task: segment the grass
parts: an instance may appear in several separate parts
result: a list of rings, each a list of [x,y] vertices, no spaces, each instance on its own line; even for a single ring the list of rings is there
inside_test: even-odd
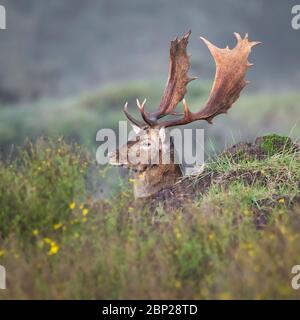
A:
[[[299,153],[294,151],[290,147],[277,153],[270,155],[265,160],[251,159],[234,159],[228,155],[222,155],[207,165],[205,174],[212,174],[219,175],[219,180],[221,184],[230,183],[231,180],[235,181],[245,182],[255,189],[255,185],[261,185],[269,195],[277,193],[288,194],[292,197],[297,196],[299,192],[300,168]],[[202,179],[202,174],[194,179],[197,180]]]
[[[0,292],[2,298],[99,299],[141,298],[198,299],[282,299],[299,298],[299,292],[291,288],[291,267],[299,263],[300,239],[300,207],[296,204],[299,193],[299,153],[286,149],[262,160],[252,159],[238,161],[228,157],[220,157],[208,165],[208,170],[219,174],[224,179],[212,185],[208,193],[182,208],[166,214],[161,206],[150,211],[146,203],[134,202],[130,184],[123,180],[121,189],[109,198],[93,200],[84,185],[86,180],[88,156],[83,149],[60,140],[41,139],[23,150],[17,159],[1,164],[0,170],[1,180],[1,222],[0,263],[6,267],[8,280],[7,290]],[[255,221],[261,214],[267,214],[267,223],[261,228],[257,228]],[[245,172],[260,173],[251,183],[243,178]],[[264,211],[262,207],[266,199],[275,202]],[[201,181],[201,176],[193,178]]]

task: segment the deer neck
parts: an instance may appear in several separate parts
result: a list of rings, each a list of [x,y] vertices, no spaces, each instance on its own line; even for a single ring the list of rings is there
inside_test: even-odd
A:
[[[175,164],[160,164],[154,165],[148,167],[143,171],[134,172],[133,176],[134,180],[134,195],[136,199],[139,198],[148,197],[156,193],[165,188],[172,186],[176,182],[178,178],[182,176],[181,170],[179,165]]]
[[[172,186],[182,175],[182,173],[180,165],[174,163],[174,149],[172,145],[171,159],[172,159],[170,164],[162,164],[150,165],[146,167],[143,171],[138,171],[134,172],[133,176],[134,180],[134,195],[136,199],[140,198],[144,198],[153,195],[163,189]]]

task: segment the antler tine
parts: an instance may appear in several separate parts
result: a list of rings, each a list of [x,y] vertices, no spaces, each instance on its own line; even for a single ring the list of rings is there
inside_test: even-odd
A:
[[[247,60],[252,48],[261,42],[252,42],[248,40],[248,34],[243,39],[237,32],[235,35],[237,42],[236,46],[232,49],[227,48],[221,49],[215,46],[206,39],[201,37],[211,53],[215,61],[216,67],[216,72],[213,86],[207,102],[204,108],[198,112],[193,113],[189,111],[188,107],[185,100],[183,101],[184,109],[184,117],[180,119],[176,119],[159,123],[159,127],[168,127],[178,125],[183,125],[198,120],[205,120],[211,123],[213,118],[218,115],[226,112],[239,97],[240,93],[248,82],[244,79],[248,69],[252,64]]]
[[[144,106],[147,100],[148,99],[144,99],[142,103],[142,105],[139,100],[140,99],[136,99],[137,104],[139,109],[142,110],[144,110]]]
[[[139,99],[136,99],[136,102],[142,116],[142,117],[146,123],[150,126],[156,125],[155,124],[155,122],[151,121],[150,118],[149,113],[148,113],[144,110],[146,101],[148,100],[146,99],[145,98],[141,105]]]
[[[126,102],[124,106],[124,110],[123,110],[126,116],[131,123],[132,121],[132,123],[140,128],[141,128],[145,125],[144,124],[137,120],[129,114],[128,109],[128,102]]]

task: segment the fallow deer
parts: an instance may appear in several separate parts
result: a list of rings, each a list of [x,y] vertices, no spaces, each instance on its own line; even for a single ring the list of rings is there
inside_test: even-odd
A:
[[[243,39],[238,33],[234,33],[238,44],[232,49],[227,48],[222,49],[215,46],[203,37],[199,38],[205,43],[213,57],[216,65],[216,72],[212,90],[204,107],[199,112],[191,112],[184,97],[187,91],[187,84],[196,78],[189,77],[188,73],[190,66],[190,55],[187,54],[186,50],[191,30],[181,38],[171,41],[170,50],[170,60],[168,81],[158,109],[153,112],[145,112],[145,101],[141,104],[137,99],[137,105],[145,123],[136,120],[128,111],[127,102],[124,107],[124,112],[136,132],[136,139],[128,141],[125,145],[109,155],[109,163],[113,165],[122,165],[133,170],[135,198],[148,197],[169,186],[173,185],[182,175],[180,167],[174,160],[175,155],[174,146],[171,142],[168,148],[162,148],[166,139],[166,128],[183,125],[200,120],[205,120],[211,124],[214,117],[227,111],[239,97],[240,93],[248,82],[244,79],[248,68],[252,65],[247,61],[252,48],[261,42],[252,42],[248,40],[248,34]],[[160,158],[158,164],[153,164],[148,156],[142,156],[141,150],[150,151]],[[161,159],[165,152],[170,152],[171,160],[169,164],[162,163]],[[183,101],[184,113],[180,114],[174,111],[180,101]],[[172,115],[172,119],[160,121],[163,117]],[[135,156],[128,157],[129,152]]]

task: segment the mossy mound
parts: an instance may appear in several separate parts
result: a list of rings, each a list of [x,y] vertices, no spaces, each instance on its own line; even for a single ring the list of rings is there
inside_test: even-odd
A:
[[[299,150],[299,146],[291,141],[293,140],[288,137],[275,134],[270,134],[264,136],[258,137],[253,143],[249,142],[242,142],[232,146],[223,153],[218,157],[229,157],[235,161],[241,161],[262,160],[268,157],[284,152],[294,152]]]
[[[282,136],[275,134],[270,134],[256,139],[255,143],[261,150],[266,156],[272,156],[286,150],[293,150],[299,147],[292,142],[292,140],[288,137]]]
[[[297,184],[299,174],[297,174],[299,165],[299,146],[293,142],[290,138],[281,136],[274,134],[256,138],[255,142],[241,142],[229,148],[212,161],[207,163],[204,172],[198,175],[184,177],[175,185],[162,190],[152,197],[154,204],[163,203],[166,209],[178,207],[182,204],[184,205],[188,200],[192,201],[197,197],[207,194],[214,185],[219,188],[226,189],[236,183],[240,183],[249,186],[258,186],[267,190],[273,190],[273,194],[281,195],[282,190],[293,189],[292,193],[296,196],[298,188]]]

